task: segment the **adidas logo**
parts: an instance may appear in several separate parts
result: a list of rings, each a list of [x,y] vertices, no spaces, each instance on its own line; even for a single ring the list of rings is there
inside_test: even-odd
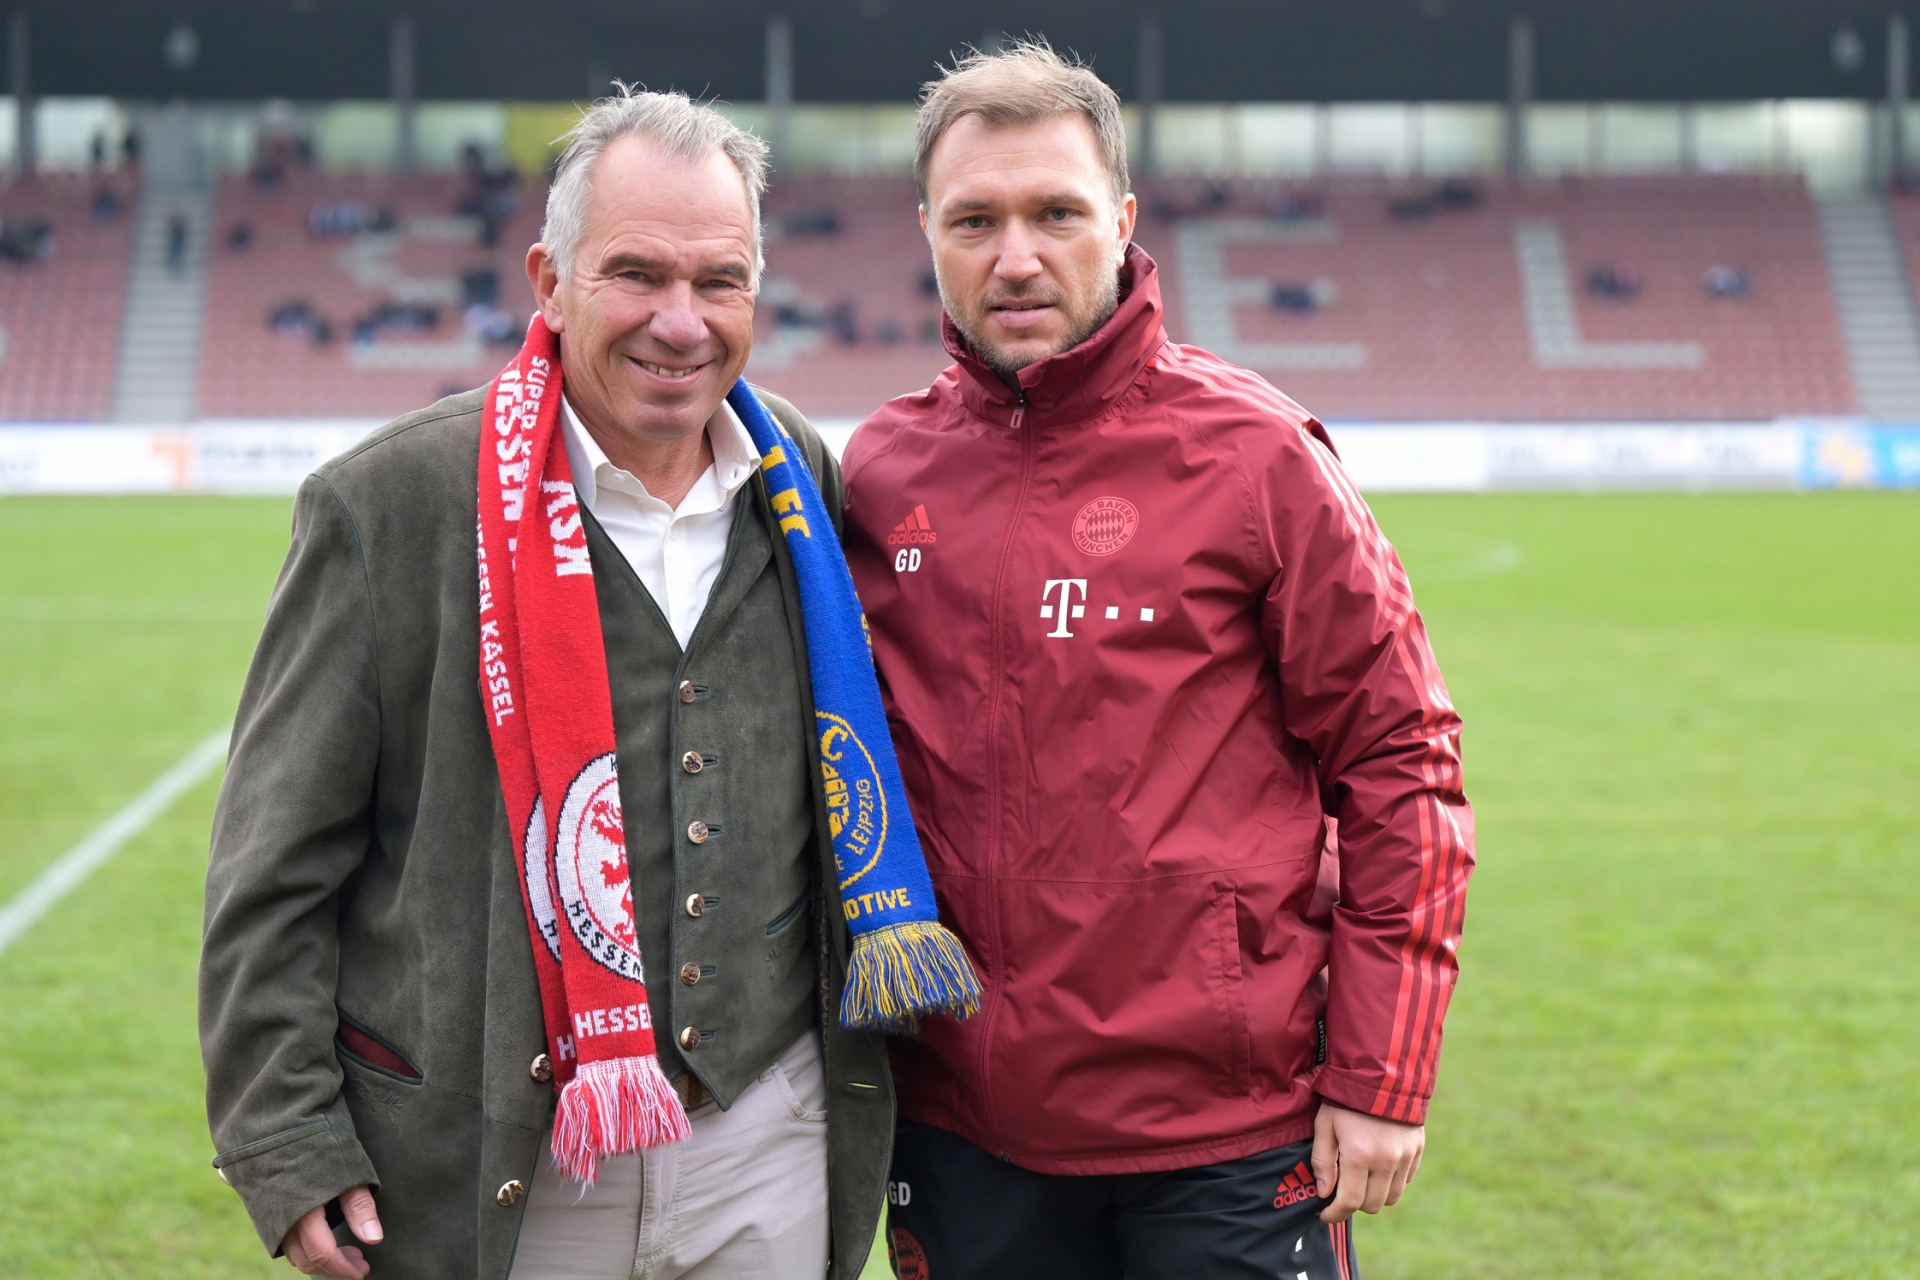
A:
[[[1302,1162],[1286,1175],[1278,1185],[1274,1204],[1274,1208],[1283,1208],[1320,1198],[1317,1191],[1314,1175],[1306,1163]]]
[[[901,521],[887,538],[887,545],[897,547],[932,544],[937,542],[937,533],[930,528],[930,520],[924,504],[919,504]]]

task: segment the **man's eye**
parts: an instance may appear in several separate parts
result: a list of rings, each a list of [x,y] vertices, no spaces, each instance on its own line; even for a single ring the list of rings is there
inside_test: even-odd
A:
[[[1058,222],[1066,220],[1071,215],[1071,211],[1063,208],[1055,208],[1047,211],[1045,215],[1047,219]]]
[[[987,221],[983,216],[975,215],[962,219],[961,225],[966,229],[975,230],[983,229],[987,225]]]

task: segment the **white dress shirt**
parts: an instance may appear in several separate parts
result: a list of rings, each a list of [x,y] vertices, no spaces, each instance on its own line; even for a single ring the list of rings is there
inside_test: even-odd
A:
[[[649,493],[635,476],[613,464],[581,423],[563,396],[563,432],[578,499],[595,517],[661,609],[683,651],[697,625],[723,565],[731,529],[734,499],[759,465],[759,454],[744,426],[724,400],[707,431],[714,459],[675,508]]]

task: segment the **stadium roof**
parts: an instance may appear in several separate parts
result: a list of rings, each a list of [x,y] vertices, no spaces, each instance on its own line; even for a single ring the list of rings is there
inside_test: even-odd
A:
[[[578,98],[613,76],[746,102],[764,97],[766,20],[784,13],[794,24],[796,99],[845,102],[909,100],[940,58],[998,32],[1041,33],[1084,54],[1128,98],[1139,93],[1140,20],[1158,14],[1164,40],[1165,101],[1491,100],[1506,97],[1506,29],[1516,13],[1532,20],[1537,44],[1536,95],[1542,99],[1679,101],[1799,97],[1873,97],[1882,93],[1888,0],[1387,0],[1260,3],[1255,0],[1011,0],[931,4],[918,0],[711,0],[675,5],[649,0],[179,0],[164,4],[118,0],[1,0],[31,13],[32,82],[35,93],[155,99],[378,98],[388,92],[388,29],[393,13],[406,8],[415,20],[418,97],[445,100]],[[168,36],[183,22],[194,35],[173,41],[174,64],[167,59]]]

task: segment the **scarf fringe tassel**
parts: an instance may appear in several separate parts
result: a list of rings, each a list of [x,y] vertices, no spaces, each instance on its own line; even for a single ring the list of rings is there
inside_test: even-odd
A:
[[[963,1019],[978,1011],[981,997],[980,983],[960,941],[937,921],[911,921],[856,935],[853,942],[848,975],[840,1010],[841,1025],[851,1030],[876,1030],[905,1035],[916,1030],[922,1016],[943,1012]]]
[[[690,1138],[690,1124],[679,1099],[661,1069],[655,1055],[583,1062],[559,1096],[553,1129],[552,1150],[556,1168],[565,1179],[590,1187],[594,1184],[598,1160]]]

